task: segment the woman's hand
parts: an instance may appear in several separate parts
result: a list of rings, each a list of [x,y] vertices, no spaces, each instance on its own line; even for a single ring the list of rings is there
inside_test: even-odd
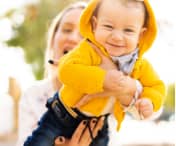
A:
[[[72,139],[67,139],[62,136],[59,136],[55,141],[55,146],[89,146],[92,141],[90,134],[90,132],[87,126],[87,120],[86,122],[85,120],[81,122],[75,131],[71,138]],[[96,137],[99,131],[103,127],[104,121],[104,117],[102,117],[97,121],[98,120],[93,118],[88,124],[90,124],[90,129],[91,127],[92,134],[94,138]]]

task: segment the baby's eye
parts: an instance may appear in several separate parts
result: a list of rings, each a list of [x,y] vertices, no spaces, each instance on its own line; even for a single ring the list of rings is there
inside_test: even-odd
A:
[[[113,26],[111,25],[102,25],[106,28],[112,30],[113,28]]]
[[[136,32],[132,29],[127,28],[123,30],[126,32]]]

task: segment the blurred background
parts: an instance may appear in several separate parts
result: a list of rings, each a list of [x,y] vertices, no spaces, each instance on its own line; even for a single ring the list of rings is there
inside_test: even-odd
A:
[[[66,5],[77,0],[17,0],[13,1],[9,0],[0,0],[0,146],[14,146],[18,135],[18,104],[22,93],[37,80],[42,79],[44,74],[44,56],[46,45],[46,36],[48,28],[53,17],[57,15]],[[167,95],[165,99],[165,102],[160,114],[152,121],[135,121],[128,114],[123,125],[125,125],[119,133],[116,133],[113,129],[110,133],[112,138],[109,145],[113,146],[119,145],[128,146],[143,146],[150,145],[163,146],[161,145],[173,146],[175,142],[176,129],[175,125],[175,86],[176,68],[174,64],[176,61],[176,43],[175,39],[176,29],[176,15],[174,12],[175,6],[174,0],[150,0],[154,8],[157,19],[158,27],[158,37],[150,50],[146,53],[146,57],[150,60],[158,73],[167,86]],[[112,130],[114,125],[113,118],[112,120]]]

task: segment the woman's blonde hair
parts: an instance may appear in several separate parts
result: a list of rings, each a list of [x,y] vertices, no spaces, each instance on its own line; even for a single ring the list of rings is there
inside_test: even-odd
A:
[[[62,20],[62,19],[66,13],[73,9],[84,9],[87,5],[87,3],[82,1],[79,1],[71,4],[60,12],[53,20],[51,23],[50,28],[49,26],[47,41],[47,46],[45,54],[45,77],[49,76],[48,75],[48,71],[49,67],[48,61],[49,59],[53,59],[53,50],[52,46],[54,39],[54,35],[55,37],[56,32],[58,29],[60,25],[60,23]]]

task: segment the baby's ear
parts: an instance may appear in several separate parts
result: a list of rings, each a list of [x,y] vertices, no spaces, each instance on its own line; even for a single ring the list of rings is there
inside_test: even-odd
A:
[[[147,32],[147,27],[143,27],[143,29],[142,27],[139,35],[138,43],[140,43],[140,42],[143,38],[143,35],[144,37],[146,30]],[[139,45],[140,44],[138,44],[138,45]]]
[[[93,32],[94,32],[94,31],[96,28],[97,24],[97,20],[96,16],[92,16],[91,20],[91,24]]]
[[[147,30],[147,27],[143,27],[140,32],[140,37],[141,39]]]

